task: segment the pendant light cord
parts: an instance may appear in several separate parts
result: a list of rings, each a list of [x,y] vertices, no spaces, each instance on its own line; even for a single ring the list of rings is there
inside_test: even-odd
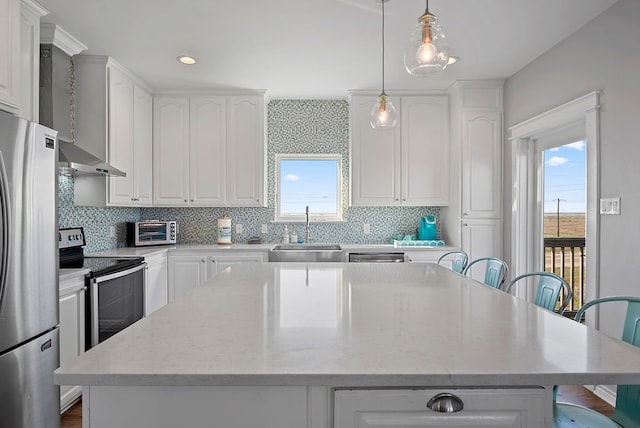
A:
[[[386,0],[381,0],[382,8],[382,94],[385,95],[385,68],[384,60],[385,56],[385,17],[384,4]]]

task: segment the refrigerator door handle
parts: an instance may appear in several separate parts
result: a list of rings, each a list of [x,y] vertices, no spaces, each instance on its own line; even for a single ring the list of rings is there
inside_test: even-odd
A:
[[[9,211],[8,206],[9,202],[8,198],[9,190],[4,159],[0,151],[0,238],[0,309],[2,306],[5,289],[6,288],[8,264],[9,253],[8,249],[9,241]]]

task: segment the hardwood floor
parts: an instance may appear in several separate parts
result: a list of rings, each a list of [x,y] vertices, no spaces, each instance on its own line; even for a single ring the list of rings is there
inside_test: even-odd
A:
[[[560,386],[557,398],[558,401],[579,404],[591,408],[609,417],[613,412],[613,407],[582,386]],[[62,415],[61,420],[61,428],[82,428],[82,403],[78,402]]]
[[[61,428],[82,428],[82,403],[83,402],[79,401],[75,404],[64,413],[62,414],[61,419]]]
[[[605,416],[610,417],[613,413],[614,407],[610,405],[587,389],[581,386],[560,386],[557,397],[557,401],[560,402],[572,403],[581,405],[597,411]]]

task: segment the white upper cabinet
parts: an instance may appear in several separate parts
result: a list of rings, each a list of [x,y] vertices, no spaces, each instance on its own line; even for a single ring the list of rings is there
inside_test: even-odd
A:
[[[150,206],[152,202],[152,101],[150,93],[141,82],[111,58],[103,56],[78,55],[74,58],[76,81],[76,143],[86,150],[126,173],[126,177],[76,176],[74,182],[74,201],[76,205],[105,206]]]
[[[21,7],[20,0],[0,0],[0,109],[13,113],[19,113],[20,109],[20,63]]]
[[[155,205],[174,206],[181,206],[187,204],[189,199],[189,99],[181,97],[154,97],[153,118],[153,185],[154,189],[153,196]]]
[[[382,130],[374,129],[369,124],[369,113],[376,100],[376,96],[353,95],[351,99],[350,112],[351,142],[351,201],[353,206],[440,206],[449,204],[449,119],[447,95],[411,95],[390,97],[399,113],[399,120],[394,128]]]
[[[127,173],[127,177],[109,177],[109,205],[133,206],[140,205],[149,207],[152,203],[152,98],[149,92],[136,85],[125,73],[111,66],[108,70],[109,112],[109,130],[108,159],[111,164]]]
[[[190,134],[188,151],[189,155],[190,174],[189,187],[190,191],[189,202],[194,205],[224,205],[226,198],[226,175],[227,171],[226,154],[226,97],[212,96],[210,97],[191,97],[189,108],[189,128]]]
[[[373,129],[370,124],[369,113],[376,100],[376,96],[352,96],[350,106],[350,129],[351,137],[350,141],[351,205],[356,206],[391,206],[400,204],[400,186],[401,142],[400,127],[397,123],[392,129]],[[399,101],[395,97],[390,100],[396,104]],[[400,106],[395,104],[397,109],[401,112]]]
[[[265,206],[264,161],[265,157],[264,120],[264,95],[202,95],[198,96],[159,96],[154,98],[154,205],[162,206]]]
[[[463,111],[462,118],[462,204],[463,218],[500,218],[502,206],[501,200],[502,178],[502,130],[501,113],[494,111],[477,111]]]
[[[449,108],[447,95],[432,96],[410,96],[402,97],[401,102],[402,164],[402,200],[412,205],[429,206],[447,205],[449,201]]]
[[[227,203],[231,206],[266,206],[264,178],[265,165],[264,108],[264,100],[262,96],[233,96],[228,99],[227,146]]]
[[[39,119],[40,53],[40,18],[48,14],[48,11],[32,0],[21,0],[20,39],[20,94],[21,98],[20,103],[20,116],[28,120],[39,123]]]

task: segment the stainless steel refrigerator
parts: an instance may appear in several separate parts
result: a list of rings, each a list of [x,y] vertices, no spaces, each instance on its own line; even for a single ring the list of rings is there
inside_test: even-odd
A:
[[[6,428],[54,428],[60,426],[60,398],[59,387],[53,383],[53,373],[59,362],[58,312],[57,159],[56,131],[0,111],[0,349],[0,428]]]

